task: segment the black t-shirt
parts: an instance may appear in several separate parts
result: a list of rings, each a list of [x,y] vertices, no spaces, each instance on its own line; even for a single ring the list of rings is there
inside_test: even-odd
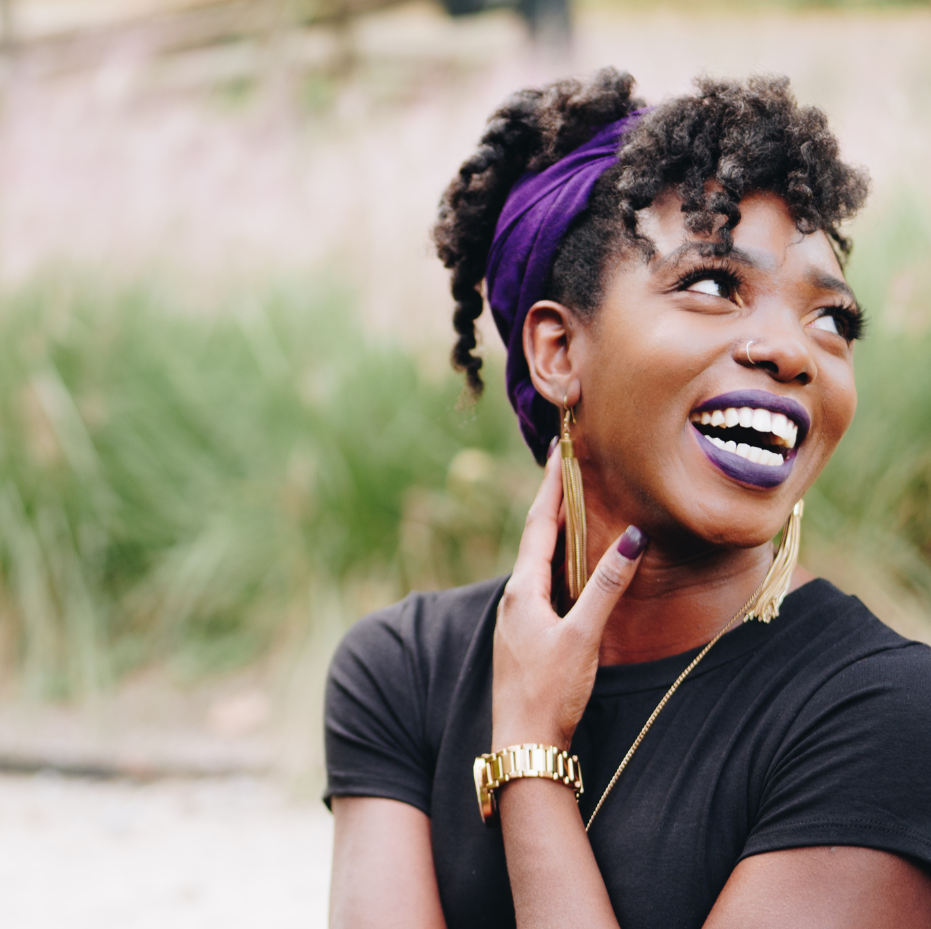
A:
[[[823,845],[875,847],[931,864],[931,649],[889,631],[860,602],[818,579],[790,594],[772,624],[748,623],[727,634],[695,669],[659,716],[596,819],[589,837],[619,922],[626,929],[701,927],[736,864],[745,857],[779,849]],[[410,803],[431,817],[436,872],[448,928],[515,926],[501,831],[481,823],[472,778],[473,757],[489,750],[491,735],[491,660],[495,610],[504,579],[455,590],[418,594],[360,621],[346,635],[332,662],[326,697],[327,800],[333,796],[378,796]],[[571,746],[580,759],[585,788],[579,807],[586,820],[609,779],[664,692],[698,650],[656,661],[599,668],[590,701]]]

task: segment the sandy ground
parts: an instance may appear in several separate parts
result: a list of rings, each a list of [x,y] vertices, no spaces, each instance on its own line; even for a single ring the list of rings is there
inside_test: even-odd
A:
[[[141,785],[124,782],[93,782],[40,774],[30,777],[0,777],[0,924],[11,929],[49,929],[55,925],[78,929],[247,929],[325,929],[331,837],[331,816],[318,800],[295,801],[272,782],[249,779],[174,780]]]

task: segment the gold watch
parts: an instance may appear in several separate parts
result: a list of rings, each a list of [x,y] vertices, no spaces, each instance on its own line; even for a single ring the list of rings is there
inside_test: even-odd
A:
[[[584,792],[578,757],[556,747],[539,744],[521,744],[508,747],[500,751],[479,756],[474,761],[473,772],[477,798],[483,822],[487,825],[496,820],[497,808],[494,792],[498,787],[511,780],[526,777],[541,777],[561,782],[575,790],[576,799]]]

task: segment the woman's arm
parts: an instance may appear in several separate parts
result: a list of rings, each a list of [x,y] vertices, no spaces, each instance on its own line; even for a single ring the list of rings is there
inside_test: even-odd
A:
[[[732,873],[705,924],[706,929],[914,929],[931,926],[931,877],[916,865],[896,855],[866,848],[837,846],[793,849],[763,854],[744,859]]]
[[[706,929],[915,929],[931,925],[931,878],[916,865],[894,855],[861,847],[819,847],[767,853],[743,860],[736,868],[706,922]],[[379,798],[334,798],[335,837],[330,912],[330,929],[445,929],[433,867],[429,819],[413,806]],[[571,791],[556,783],[529,779],[512,783],[501,795],[501,812],[518,924],[537,927],[618,927]]]
[[[890,853],[858,847],[815,847],[766,853],[743,860],[733,872],[705,924],[705,929],[921,929],[931,926],[931,877],[915,864]],[[557,783],[529,780],[511,783],[502,793],[500,807],[518,925],[542,929],[577,926],[595,929],[617,929],[618,925],[571,793]]]
[[[389,799],[362,797],[335,797],[332,802],[334,818],[334,842],[330,902],[329,929],[445,929],[434,868],[429,817],[413,806]]]
[[[591,694],[598,666],[599,649],[605,623],[636,570],[640,560],[627,560],[612,545],[602,558],[572,610],[561,619],[551,607],[551,563],[558,530],[558,514],[562,495],[558,455],[551,455],[542,485],[529,513],[515,569],[502,597],[495,633],[493,695],[493,751],[518,743],[541,743],[567,749]],[[529,778],[512,781],[498,789],[498,806],[518,927],[578,927],[589,929],[617,929],[618,925],[572,791],[557,782]]]
[[[537,929],[580,927],[587,929],[619,929],[602,876],[585,832],[573,792],[560,783],[529,778],[510,783],[500,792],[499,807],[509,874],[518,927],[533,927]]]

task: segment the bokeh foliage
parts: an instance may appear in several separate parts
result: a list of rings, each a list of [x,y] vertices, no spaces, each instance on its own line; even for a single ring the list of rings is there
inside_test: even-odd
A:
[[[6,296],[0,314],[0,628],[5,662],[34,694],[59,696],[97,693],[131,668],[162,661],[188,677],[237,667],[271,651],[296,628],[312,628],[321,590],[352,601],[347,614],[396,598],[409,589],[462,583],[508,571],[539,474],[519,438],[494,360],[489,361],[486,397],[473,408],[459,408],[460,380],[419,359],[417,352],[362,333],[349,291],[326,281],[291,281],[221,298],[208,312],[184,306],[175,293],[152,281],[128,289],[101,288],[72,275],[57,275]],[[804,544],[807,559],[847,588],[926,616],[931,597],[931,320],[927,304],[931,283],[923,257],[931,246],[931,223],[915,198],[903,198],[860,237],[849,276],[873,317],[872,332],[856,351],[860,403],[855,425],[808,498]]]
[[[899,608],[904,597],[917,620],[931,621],[931,363],[931,274],[926,257],[931,246],[931,217],[926,196],[902,193],[880,216],[873,215],[857,237],[848,277],[870,318],[866,340],[856,346],[855,361],[859,403],[854,423],[808,498],[809,552],[835,553],[823,562],[834,566],[845,586],[867,597],[880,590],[895,591],[896,604],[884,598],[873,606],[881,613]],[[923,634],[913,621],[906,630]]]
[[[529,469],[505,405],[488,403],[480,415],[456,410],[459,386],[452,377],[430,383],[411,354],[359,334],[348,293],[333,287],[294,284],[231,300],[212,314],[181,312],[157,285],[104,293],[85,283],[63,279],[26,289],[7,300],[0,323],[0,539],[6,643],[30,690],[48,695],[93,692],[127,669],[144,662],[181,659],[188,673],[221,670],[252,659],[273,644],[285,617],[313,622],[301,612],[311,586],[352,586],[379,577],[388,597],[413,586],[455,584],[497,570],[500,552],[513,548],[519,532]]]

